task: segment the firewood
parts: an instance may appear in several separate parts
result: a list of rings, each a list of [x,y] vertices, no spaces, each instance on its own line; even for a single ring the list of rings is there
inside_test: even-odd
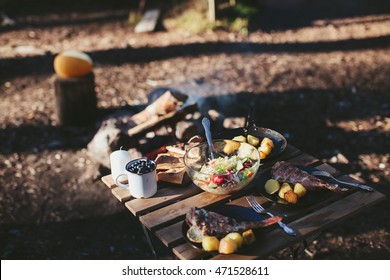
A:
[[[181,120],[189,113],[197,111],[197,104],[192,104],[178,110],[177,107],[181,105],[186,100],[187,96],[176,92],[174,93],[167,91],[152,103],[142,112],[135,114],[127,114],[124,116],[113,116],[108,120],[103,121],[98,131],[92,140],[88,145],[88,152],[91,156],[91,159],[109,168],[109,156],[113,151],[118,149],[122,146],[126,149],[135,148],[143,154],[147,154],[151,151],[167,143],[169,136],[165,138],[161,136],[153,137],[153,141],[148,139],[149,143],[143,145],[139,142],[147,133],[167,125],[172,125]],[[159,138],[161,141],[155,144]]]
[[[184,120],[186,121],[181,121],[176,124],[176,126],[175,135],[178,140],[186,140],[190,139],[193,135],[198,134],[198,127],[195,121],[189,120]]]
[[[196,103],[194,103],[183,108],[179,110],[170,112],[162,116],[149,116],[146,121],[144,121],[136,126],[132,126],[127,132],[130,136],[138,138],[140,135],[144,135],[145,133],[162,126],[163,125],[172,125],[184,118],[186,114],[196,111],[198,109]],[[138,115],[137,121],[145,116],[140,117]],[[135,119],[133,117],[133,122]]]
[[[183,94],[182,95],[175,93],[175,96],[169,91],[167,91],[157,99],[151,104],[147,106],[144,110],[137,114],[132,117],[132,121],[133,121],[138,125],[146,121],[149,121],[151,118],[154,119],[160,116],[166,115],[166,114],[176,110],[177,107],[182,105],[185,100],[186,100],[187,96]]]

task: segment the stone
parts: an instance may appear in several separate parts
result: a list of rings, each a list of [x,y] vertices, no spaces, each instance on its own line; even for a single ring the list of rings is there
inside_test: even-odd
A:
[[[130,149],[131,147],[136,145],[135,141],[131,139],[131,138],[121,127],[128,118],[132,116],[132,113],[123,111],[120,113],[116,113],[110,116],[105,120],[101,124],[99,129],[87,147],[88,149],[88,154],[93,161],[99,163],[105,167],[110,168],[109,156],[113,151],[118,150],[121,146],[123,150],[124,149]]]

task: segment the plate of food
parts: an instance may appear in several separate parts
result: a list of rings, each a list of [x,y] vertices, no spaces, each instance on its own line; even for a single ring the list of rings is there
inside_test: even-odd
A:
[[[280,161],[275,163],[269,172],[264,172],[259,180],[259,192],[268,199],[279,204],[290,206],[308,206],[316,204],[328,198],[333,194],[342,194],[348,191],[349,189],[341,187],[331,180],[327,181],[324,181],[310,174],[318,169],[302,166],[296,166],[284,161]]]
[[[250,208],[233,205],[216,206],[210,210],[194,207],[190,208],[186,215],[186,218],[182,226],[183,235],[188,243],[198,249],[210,252],[225,254],[229,254],[242,251],[250,247],[248,246],[256,241],[255,233],[257,229],[264,228],[278,222],[282,219],[277,216],[270,218],[266,216],[259,215]]]
[[[248,143],[257,148],[260,154],[260,159],[269,159],[274,157],[278,155],[284,151],[287,145],[286,139],[278,132],[268,128],[259,127],[255,126],[251,126],[250,128],[238,128],[234,129],[226,130],[218,134],[216,137],[226,139],[231,139],[236,141]]]

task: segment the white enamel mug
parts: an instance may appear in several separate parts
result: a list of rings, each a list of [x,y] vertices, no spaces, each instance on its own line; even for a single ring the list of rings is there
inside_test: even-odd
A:
[[[130,161],[126,164],[125,169],[125,173],[118,175],[115,181],[119,187],[128,188],[132,196],[136,198],[148,198],[154,195],[157,191],[156,168],[156,163],[152,160],[145,158],[141,158]],[[146,171],[140,171],[133,167],[142,164],[143,161],[151,167]],[[128,184],[124,184],[119,181],[122,175],[127,175],[128,180]]]

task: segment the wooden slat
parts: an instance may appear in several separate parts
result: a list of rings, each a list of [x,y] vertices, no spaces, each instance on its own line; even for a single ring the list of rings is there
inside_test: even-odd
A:
[[[209,259],[212,260],[253,260],[258,259],[258,256],[254,254],[252,255],[232,254],[225,255],[221,254],[219,254],[215,256]]]
[[[227,203],[225,204],[230,205],[235,205],[245,207],[250,207],[246,199],[246,196],[243,196]],[[256,199],[260,204],[264,204],[265,203],[269,201],[265,198],[266,197],[261,196],[254,196]]]
[[[111,189],[112,193],[120,202],[125,203],[129,201],[135,201],[130,203],[127,207],[135,216],[143,212],[153,209],[157,208],[167,202],[184,197],[188,197],[190,195],[195,194],[201,192],[195,186],[191,187],[186,186],[180,187],[172,186],[168,187],[164,187],[158,186],[158,190],[156,194],[152,198],[144,199],[133,199],[133,198],[128,188],[114,187]],[[166,196],[164,199],[164,193]],[[175,198],[175,193],[177,195]]]
[[[191,183],[186,186],[179,187],[175,186],[166,187],[158,190],[158,191],[153,197],[145,199],[134,199],[129,201],[125,203],[125,206],[131,211],[133,215],[137,216],[141,215],[145,213],[164,206],[175,201],[176,201],[199,193],[203,191],[195,185]]]
[[[130,200],[132,197],[129,191],[129,189],[120,187],[117,186],[112,178],[111,174],[110,174],[101,178],[101,179],[106,186],[111,189],[112,194],[121,202],[125,202]],[[127,184],[127,180],[125,181],[121,181],[122,183]]]
[[[273,166],[277,161],[286,160],[293,158],[302,153],[300,150],[293,146],[288,144],[285,150],[279,155],[273,158],[262,160],[261,163],[260,169],[266,169]]]
[[[132,197],[130,192],[128,188],[117,187],[112,189],[111,188],[112,193],[119,201],[125,203],[123,202],[129,201]]]
[[[319,165],[314,168],[321,170],[326,171],[335,176],[336,175],[340,172],[338,171],[333,167],[325,163],[320,165]]]
[[[373,192],[359,191],[339,200],[334,203],[300,219],[292,223],[297,229],[300,235],[305,236],[313,234],[313,231],[321,231],[328,228],[332,225],[366,209],[375,204],[385,199],[385,195],[375,191]]]
[[[169,222],[179,221],[187,212],[190,208],[194,206],[201,207],[209,206],[228,199],[231,196],[227,195],[217,195],[205,192],[199,194],[162,208],[150,213],[144,215],[140,217],[140,221],[150,230],[153,230]]]
[[[185,243],[178,246],[177,246],[172,250],[175,255],[180,259],[184,260],[188,260],[197,259],[206,258],[210,257],[210,254],[202,250],[197,249],[193,247],[189,244],[187,243]]]
[[[296,165],[306,166],[311,165],[319,161],[319,160],[305,153],[300,155],[299,155],[287,161],[290,163]]]
[[[112,178],[111,174],[105,176],[104,175],[101,179],[105,185],[111,189],[117,187],[113,179]]]
[[[183,220],[169,226],[163,228],[159,230],[155,233],[158,238],[162,241],[165,246],[170,247],[174,246],[176,244],[181,240],[184,242],[182,230]]]

